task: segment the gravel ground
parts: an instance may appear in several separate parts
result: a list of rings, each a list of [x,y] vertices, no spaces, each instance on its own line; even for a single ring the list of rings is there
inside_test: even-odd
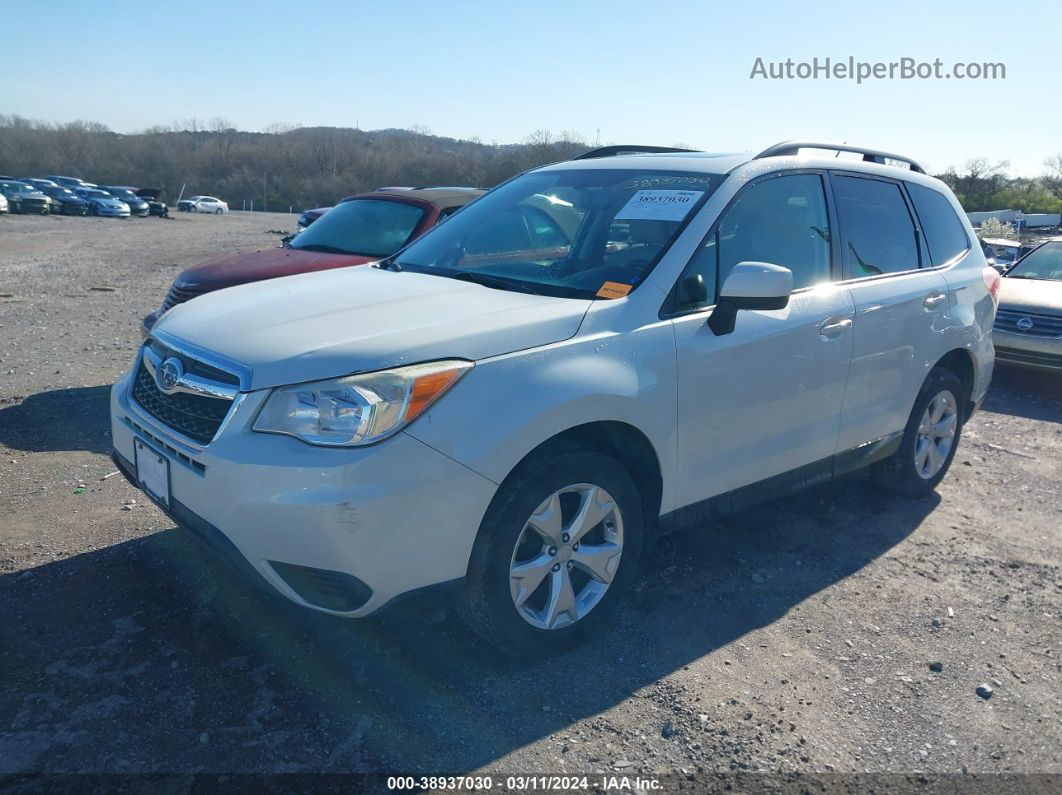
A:
[[[295,216],[232,214],[221,218],[181,214],[170,221],[0,216],[0,772],[308,772],[325,771],[638,773],[760,771],[785,774],[1006,772],[1062,774],[1062,477],[1062,379],[1000,371],[983,411],[972,420],[940,495],[914,502],[878,494],[860,475],[755,509],[677,539],[673,556],[662,549],[612,631],[567,655],[531,664],[503,660],[463,633],[455,618],[417,604],[376,619],[348,623],[279,605],[245,587],[119,476],[110,477],[107,388],[129,364],[139,340],[139,318],[158,304],[171,279],[185,266],[221,253],[277,245],[275,230],[293,230]]]

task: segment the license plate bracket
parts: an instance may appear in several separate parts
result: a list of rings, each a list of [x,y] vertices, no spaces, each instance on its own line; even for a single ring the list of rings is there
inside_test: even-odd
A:
[[[137,482],[148,495],[163,506],[169,509],[170,501],[170,493],[169,460],[150,446],[138,439],[134,439],[134,453]]]

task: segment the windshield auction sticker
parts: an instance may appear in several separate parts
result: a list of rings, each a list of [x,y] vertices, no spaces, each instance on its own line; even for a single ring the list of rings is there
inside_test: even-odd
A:
[[[632,285],[619,283],[610,281],[605,281],[597,292],[595,296],[602,298],[614,299],[626,296],[632,290]]]
[[[703,191],[673,190],[638,190],[615,216],[615,220],[638,220],[681,221],[694,206],[703,194]]]

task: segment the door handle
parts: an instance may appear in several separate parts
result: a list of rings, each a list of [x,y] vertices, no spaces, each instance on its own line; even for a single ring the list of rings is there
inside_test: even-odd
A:
[[[937,291],[933,291],[924,298],[923,304],[926,309],[935,309],[947,300],[946,294]]]
[[[833,318],[829,318],[821,324],[819,328],[821,336],[830,339],[838,337],[853,325],[853,321],[849,318],[837,319]]]

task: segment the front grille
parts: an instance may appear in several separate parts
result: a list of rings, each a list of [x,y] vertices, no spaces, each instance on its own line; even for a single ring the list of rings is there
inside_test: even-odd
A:
[[[1022,350],[1003,348],[995,346],[995,357],[998,362],[1028,365],[1051,368],[1062,370],[1062,356],[1048,353],[1036,352]]]
[[[175,282],[171,287],[167,294],[163,303],[162,311],[166,311],[174,306],[185,302],[206,292],[203,288],[191,286],[180,286]]]
[[[997,310],[994,328],[1005,332],[1044,337],[1062,337],[1062,315],[1053,316],[1001,309]],[[1018,324],[1026,325],[1023,321],[1031,322],[1031,327],[1023,329]]]
[[[168,394],[161,391],[141,358],[136,373],[131,396],[142,409],[169,428],[201,444],[207,444],[213,439],[233,403],[229,400],[181,392]]]

